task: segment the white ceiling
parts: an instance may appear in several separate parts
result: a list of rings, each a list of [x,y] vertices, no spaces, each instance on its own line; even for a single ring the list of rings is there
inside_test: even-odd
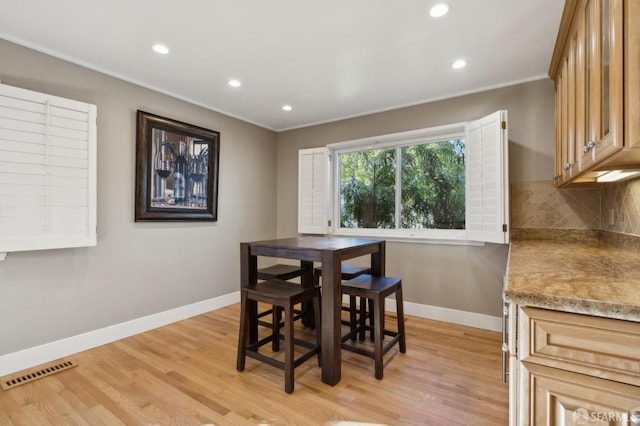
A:
[[[42,0],[0,0],[0,37],[70,61],[174,96],[273,130],[283,130],[386,110],[546,77],[564,2],[560,0],[445,0],[451,11],[441,19],[430,18],[428,9],[439,0]],[[158,55],[150,49],[157,41],[166,44],[171,52],[166,56]],[[455,70],[450,66],[457,58],[464,58],[468,64],[465,69]],[[243,86],[233,89],[227,83],[232,78],[239,79]],[[280,108],[289,103],[294,109],[288,113]]]

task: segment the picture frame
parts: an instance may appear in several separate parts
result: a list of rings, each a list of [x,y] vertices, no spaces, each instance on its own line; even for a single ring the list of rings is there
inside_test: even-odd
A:
[[[137,115],[136,146],[136,180],[135,203],[135,221],[217,221],[220,133],[212,130],[138,110]]]

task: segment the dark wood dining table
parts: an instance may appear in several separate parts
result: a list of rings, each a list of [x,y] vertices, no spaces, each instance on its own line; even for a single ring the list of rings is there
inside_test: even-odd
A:
[[[321,359],[322,381],[331,385],[337,384],[341,377],[341,267],[342,261],[370,254],[371,274],[385,276],[385,240],[379,240],[342,237],[318,237],[306,236],[289,238],[241,243],[241,286],[245,287],[257,282],[258,256],[299,260],[302,269],[301,284],[307,286],[314,286],[314,262],[321,262],[322,274],[321,341]],[[250,342],[257,341],[258,330],[257,320],[250,323]],[[248,307],[253,311],[251,317],[256,318],[257,304]]]

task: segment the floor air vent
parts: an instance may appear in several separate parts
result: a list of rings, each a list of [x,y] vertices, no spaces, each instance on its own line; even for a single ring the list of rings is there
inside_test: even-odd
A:
[[[5,391],[15,387],[58,373],[77,366],[77,365],[70,361],[63,361],[35,369],[26,373],[22,372],[1,378],[0,385]]]

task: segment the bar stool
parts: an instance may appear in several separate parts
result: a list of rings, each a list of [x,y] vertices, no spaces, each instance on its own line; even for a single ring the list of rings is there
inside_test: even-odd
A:
[[[341,267],[341,280],[350,280],[360,275],[370,273],[370,267],[364,267],[342,264]],[[341,309],[350,313],[350,321],[342,321],[343,325],[355,324],[356,320],[355,318],[356,314],[356,296],[350,296],[349,301],[349,307],[342,306]],[[316,267],[314,271],[315,283],[319,285],[319,280],[322,275],[322,267]]]
[[[352,326],[349,332],[342,336],[342,348],[374,359],[375,363],[375,376],[378,380],[383,378],[383,357],[395,344],[399,344],[400,353],[406,353],[406,342],[404,322],[402,291],[402,282],[400,278],[386,277],[364,274],[350,280],[341,282],[342,294],[360,298],[361,306],[356,327]],[[395,293],[397,318],[397,331],[385,329],[385,298]],[[373,329],[373,351],[359,343],[354,342],[356,334]],[[366,313],[365,300],[372,300],[370,312]],[[372,318],[373,326],[366,324],[367,317]],[[385,345],[383,336],[389,336],[392,338]]]
[[[273,279],[289,280],[298,277],[302,275],[302,270],[300,266],[284,264],[276,264],[271,266],[259,269],[257,272],[257,278],[265,281]],[[279,330],[283,325],[281,318],[281,310],[273,307],[258,313],[258,324],[261,326],[271,328],[274,335],[279,335]],[[275,352],[279,350],[279,339],[272,340],[272,350]],[[294,321],[302,318],[303,314],[302,310],[294,310]],[[268,315],[272,316],[271,322],[260,319]]]
[[[314,355],[318,355],[318,362],[320,366],[320,326],[316,330],[316,339],[315,343],[295,338],[294,333],[294,305],[300,303],[313,302],[316,322],[320,324],[320,288],[316,286],[307,288],[297,284],[277,279],[273,279],[241,288],[241,311],[237,363],[237,371],[243,371],[245,367],[245,361],[247,356],[284,370],[285,374],[285,390],[288,394],[294,391],[294,369]],[[272,333],[266,337],[255,342],[249,343],[249,335],[250,311],[248,307],[249,301],[262,302],[270,304],[284,311],[284,362],[265,355],[259,352],[260,347],[276,339],[280,341],[280,334],[275,335]],[[294,344],[309,349],[298,357],[294,359]]]

